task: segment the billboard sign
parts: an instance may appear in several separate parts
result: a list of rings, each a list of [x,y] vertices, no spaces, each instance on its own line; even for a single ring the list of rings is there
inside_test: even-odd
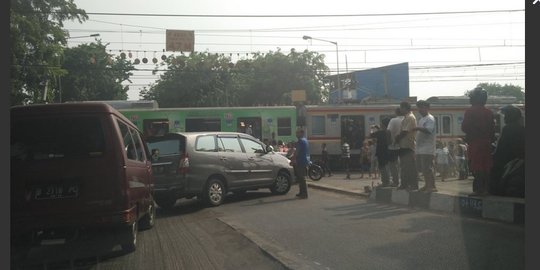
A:
[[[166,29],[166,50],[169,51],[194,52],[194,31],[176,30],[172,30]]]

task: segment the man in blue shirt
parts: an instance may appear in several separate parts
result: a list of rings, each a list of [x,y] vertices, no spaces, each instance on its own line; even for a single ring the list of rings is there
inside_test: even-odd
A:
[[[294,169],[297,180],[299,184],[299,192],[296,196],[302,199],[307,199],[308,197],[306,179],[306,175],[307,169],[309,165],[309,144],[307,140],[304,136],[304,130],[299,128],[296,132],[296,136],[298,140],[296,144],[296,151],[294,157]]]

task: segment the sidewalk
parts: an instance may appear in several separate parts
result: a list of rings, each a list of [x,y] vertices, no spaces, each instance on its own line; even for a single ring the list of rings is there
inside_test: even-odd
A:
[[[346,194],[366,197],[370,201],[385,203],[393,203],[413,207],[445,212],[475,218],[481,218],[518,224],[524,224],[524,214],[525,200],[521,198],[515,198],[495,196],[487,196],[483,197],[467,196],[472,193],[472,176],[465,180],[459,180],[456,178],[448,178],[443,183],[439,177],[436,178],[436,186],[439,192],[431,193],[416,191],[409,192],[388,187],[376,187],[381,183],[380,178],[371,179],[364,173],[364,178],[360,178],[359,172],[351,172],[351,179],[345,179],[346,174],[342,172],[338,172],[329,177],[324,177],[318,181],[313,181],[308,178],[308,186],[314,188],[323,189]],[[425,182],[419,181],[419,187],[423,186]]]

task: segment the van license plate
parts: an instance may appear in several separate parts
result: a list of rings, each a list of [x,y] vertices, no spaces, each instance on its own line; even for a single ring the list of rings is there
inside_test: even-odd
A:
[[[78,197],[79,189],[77,185],[50,185],[48,186],[35,188],[34,193],[34,197],[36,200],[51,199],[74,198]]]

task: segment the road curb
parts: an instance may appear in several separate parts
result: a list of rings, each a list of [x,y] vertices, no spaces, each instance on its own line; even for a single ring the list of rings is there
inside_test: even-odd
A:
[[[525,200],[520,198],[511,198],[495,196],[480,197],[476,196],[469,196],[464,194],[434,193],[428,193],[417,191],[396,190],[395,188],[383,188],[379,187],[375,188],[369,199],[371,201],[404,205],[415,208],[425,209],[449,213],[461,216],[484,219],[516,224],[524,224],[524,214]]]

